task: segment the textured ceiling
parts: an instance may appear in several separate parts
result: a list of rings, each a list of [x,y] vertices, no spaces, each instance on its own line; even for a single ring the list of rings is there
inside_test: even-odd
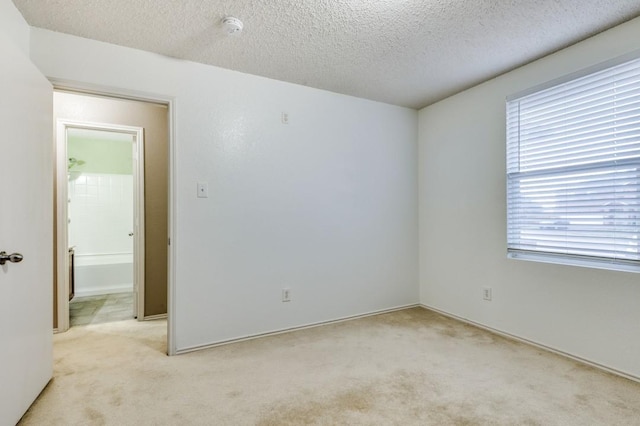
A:
[[[336,92],[408,107],[419,108],[640,15],[640,0],[13,0],[30,25],[84,37]],[[221,21],[225,16],[235,16],[244,22],[244,31],[236,36],[228,36],[222,32]]]

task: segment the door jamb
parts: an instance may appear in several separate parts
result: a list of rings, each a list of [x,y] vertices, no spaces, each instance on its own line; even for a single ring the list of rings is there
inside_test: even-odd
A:
[[[176,195],[177,189],[176,177],[177,161],[177,151],[175,147],[176,137],[175,133],[177,116],[176,98],[172,96],[155,94],[134,90],[70,80],[48,77],[55,90],[70,91],[90,95],[124,99],[146,102],[165,104],[168,108],[168,151],[169,158],[168,199],[168,233],[167,240],[168,244],[167,305],[167,355],[172,356],[177,354],[175,313],[176,307],[176,246],[178,238],[176,233],[177,215],[177,199]]]
[[[56,222],[57,246],[57,283],[58,331],[63,332],[69,329],[69,289],[68,222],[68,205],[67,130],[71,128],[78,129],[109,131],[131,134],[134,138],[134,165],[133,169],[134,189],[134,305],[133,314],[140,320],[144,318],[144,151],[144,129],[139,127],[58,119],[56,125],[56,154],[57,218]]]

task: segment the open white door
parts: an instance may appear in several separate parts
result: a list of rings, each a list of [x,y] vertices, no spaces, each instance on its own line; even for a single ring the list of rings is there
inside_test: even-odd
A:
[[[0,425],[13,425],[18,421],[52,377],[53,356],[52,352],[53,250],[53,203],[52,86],[21,51],[0,32],[0,250],[8,254],[19,253],[24,257],[20,263],[0,262],[0,299]]]

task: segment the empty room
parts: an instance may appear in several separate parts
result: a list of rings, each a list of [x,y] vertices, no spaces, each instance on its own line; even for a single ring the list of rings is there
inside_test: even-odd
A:
[[[0,0],[1,107],[0,204],[0,425],[586,425],[640,425],[640,3],[636,0],[545,0],[514,2],[491,0],[333,0],[329,1],[203,0]],[[151,111],[156,128],[133,115],[137,109]],[[103,235],[103,243],[89,241],[87,235]]]

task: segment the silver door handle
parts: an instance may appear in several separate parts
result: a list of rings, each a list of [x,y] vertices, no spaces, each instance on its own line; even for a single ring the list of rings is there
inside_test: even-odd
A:
[[[4,251],[0,251],[0,265],[3,265],[8,261],[12,263],[18,263],[22,261],[24,256],[19,253],[13,253],[9,255]]]

